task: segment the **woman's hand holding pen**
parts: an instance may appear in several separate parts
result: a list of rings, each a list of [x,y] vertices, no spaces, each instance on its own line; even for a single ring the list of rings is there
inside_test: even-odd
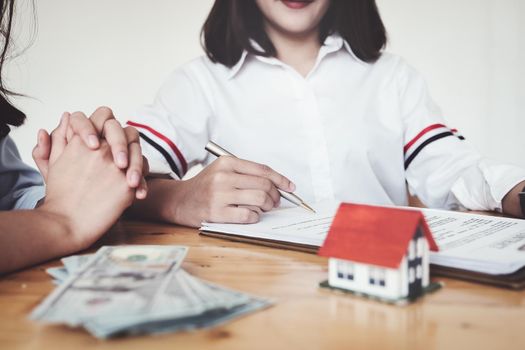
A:
[[[295,189],[295,185],[284,176],[276,172],[268,166],[228,156],[222,156],[207,167],[195,177],[185,181],[180,182],[174,194],[175,208],[174,221],[181,224],[191,226],[199,226],[203,221],[229,223],[254,223],[258,221],[262,212],[268,211],[280,205],[280,196],[277,188],[291,193]]]

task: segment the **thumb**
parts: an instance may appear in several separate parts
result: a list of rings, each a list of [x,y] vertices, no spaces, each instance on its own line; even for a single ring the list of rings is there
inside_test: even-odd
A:
[[[51,139],[49,134],[45,130],[41,129],[38,133],[37,140],[37,144],[34,148],[32,154],[33,159],[35,162],[45,181],[47,181],[47,177],[49,164],[49,160],[51,149]]]

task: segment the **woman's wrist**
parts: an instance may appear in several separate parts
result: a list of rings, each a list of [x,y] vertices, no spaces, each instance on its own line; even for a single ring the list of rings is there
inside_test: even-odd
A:
[[[164,222],[180,224],[184,225],[184,220],[180,221],[184,216],[184,211],[181,204],[185,202],[185,194],[187,185],[186,181],[160,178],[150,178],[148,181],[148,196],[143,200],[139,200],[134,202],[128,213],[133,216],[139,218],[164,221]]]
[[[55,240],[57,247],[61,252],[61,254],[66,254],[84,249],[85,247],[79,236],[77,235],[78,231],[75,227],[75,224],[73,218],[62,210],[54,206],[52,201],[45,201],[34,210],[47,222],[49,222],[45,229],[53,232],[49,232],[55,237],[59,238]]]
[[[185,180],[170,180],[170,182],[166,192],[168,195],[165,199],[163,210],[164,220],[173,223],[187,226],[191,226],[188,220],[188,214],[186,208],[186,206],[191,198],[187,193],[192,193],[191,181]]]
[[[502,201],[502,205],[503,213],[517,217],[523,218],[525,217],[523,213],[522,208],[520,201],[520,193],[523,192],[525,185],[525,180],[515,186],[512,190],[508,192],[505,196]]]

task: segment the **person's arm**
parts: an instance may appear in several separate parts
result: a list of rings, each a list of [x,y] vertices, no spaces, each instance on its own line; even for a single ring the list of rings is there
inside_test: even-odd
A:
[[[289,180],[269,167],[261,164],[226,156],[219,158],[191,179],[185,180],[150,179],[148,182],[149,192],[147,199],[135,202],[130,210],[131,214],[144,218],[160,220],[198,228],[203,221],[212,222],[237,223],[253,223],[258,221],[261,213],[272,209],[280,204],[280,197],[277,188],[290,192],[295,191],[295,185]]]
[[[36,205],[44,196],[45,189],[42,178],[38,172],[24,163],[21,159],[15,144],[11,138],[7,136],[0,140],[0,210],[27,209],[33,209]]]
[[[516,217],[525,218],[522,211],[520,203],[519,193],[523,191],[525,187],[525,180],[517,185],[510,191],[506,194],[502,201],[502,205],[503,213]]]
[[[146,200],[135,202],[129,213],[136,217],[160,220],[189,226],[198,227],[202,221],[244,223],[251,223],[258,220],[261,212],[270,210],[279,204],[279,196],[277,188],[287,191],[294,191],[294,185],[287,179],[265,165],[230,157],[221,157],[210,164],[194,178],[187,180],[173,180],[149,179],[148,184],[149,194]],[[191,69],[180,68],[167,80],[158,93],[153,104],[142,108],[128,124],[138,128],[144,153],[154,166],[164,164],[162,169],[152,168],[152,172],[170,172],[182,179],[191,165],[206,163],[209,155],[205,150],[205,146],[213,133],[213,100],[216,96],[210,96],[206,88],[205,75],[193,74],[200,69],[207,69],[199,63],[193,63]],[[235,142],[235,136],[231,135],[230,142]]]
[[[417,72],[402,62],[397,70],[398,76],[401,115],[404,124],[405,144],[405,172],[411,195],[415,194],[427,207],[446,209],[464,209],[480,211],[497,211],[509,215],[520,217],[519,200],[517,193],[522,190],[525,179],[525,169],[484,158],[472,147],[457,130],[447,127],[440,110],[431,99],[425,82]]]
[[[80,250],[82,247],[75,241],[72,230],[64,216],[46,210],[45,205],[35,210],[19,210],[0,212],[0,254],[3,256],[0,260],[0,274],[29,266],[56,256],[62,256]]]
[[[87,248],[103,235],[116,221],[133,200],[136,191],[128,186],[125,173],[113,163],[110,147],[103,140],[98,150],[89,150],[78,136],[74,136],[63,150],[59,158],[49,164],[48,170],[45,202],[38,209],[27,211],[11,211],[1,213],[0,232],[0,272],[7,272],[62,255],[71,254],[79,250]]]

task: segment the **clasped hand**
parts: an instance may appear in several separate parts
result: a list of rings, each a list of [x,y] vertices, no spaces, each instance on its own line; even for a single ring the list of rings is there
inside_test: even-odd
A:
[[[89,149],[95,150],[99,148],[102,140],[106,141],[110,147],[114,162],[117,167],[126,171],[126,176],[129,187],[136,190],[135,194],[137,199],[144,199],[147,194],[147,185],[145,178],[149,170],[147,161],[142,155],[138,131],[132,127],[123,128],[115,118],[111,109],[106,107],[100,107],[88,118],[83,112],[76,112],[71,114],[67,112],[63,114],[59,125],[50,135],[44,130],[39,130],[37,144],[33,151],[33,158],[46,183],[50,166],[59,158],[74,135],[78,135]]]

